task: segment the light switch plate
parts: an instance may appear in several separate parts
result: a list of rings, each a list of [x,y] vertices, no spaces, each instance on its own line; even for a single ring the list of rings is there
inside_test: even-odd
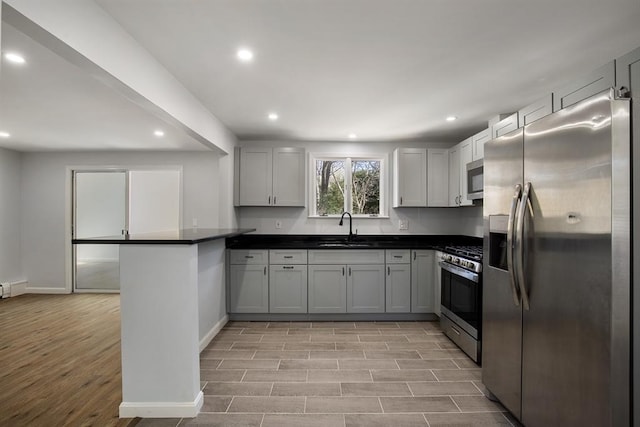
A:
[[[275,228],[277,229],[281,229],[282,227],[282,221],[278,220],[276,220],[275,224]]]
[[[408,220],[404,219],[405,220],[400,219],[402,220],[399,220],[399,230],[408,230]]]

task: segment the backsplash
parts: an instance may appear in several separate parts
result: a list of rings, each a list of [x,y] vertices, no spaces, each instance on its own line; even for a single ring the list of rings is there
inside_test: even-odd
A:
[[[482,207],[465,207],[463,208],[405,208],[391,209],[389,218],[353,218],[353,229],[360,234],[440,234],[463,235],[481,237],[483,232],[482,215]],[[265,234],[348,234],[348,221],[342,227],[338,225],[340,218],[308,218],[306,208],[242,207],[236,209],[239,227],[244,228],[256,228],[256,233]],[[399,230],[399,220],[407,221],[408,230]],[[275,228],[278,223],[282,228]]]

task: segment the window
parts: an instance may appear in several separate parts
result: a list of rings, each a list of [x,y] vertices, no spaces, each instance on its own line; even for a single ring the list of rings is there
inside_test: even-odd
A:
[[[310,204],[312,208],[310,216],[337,216],[349,211],[353,216],[382,216],[386,214],[384,200],[385,191],[384,182],[384,171],[385,159],[381,156],[372,156],[346,157],[319,155],[312,155],[311,159],[313,175],[311,181],[313,187],[311,193],[313,199]]]

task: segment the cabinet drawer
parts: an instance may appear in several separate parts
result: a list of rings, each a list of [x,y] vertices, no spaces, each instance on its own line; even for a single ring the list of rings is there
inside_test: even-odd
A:
[[[268,264],[268,250],[230,250],[229,253],[230,253],[229,258],[230,264]]]
[[[300,264],[307,264],[307,250],[269,250],[269,256],[270,264],[274,264],[278,265],[287,264],[295,265]]]
[[[308,255],[309,259],[309,264],[323,265],[342,264],[384,264],[385,260],[384,254],[385,256],[384,250],[371,250],[348,249],[344,250],[310,250]]]
[[[410,250],[406,249],[400,250],[386,250],[385,257],[386,255],[386,264],[406,264],[410,263]]]

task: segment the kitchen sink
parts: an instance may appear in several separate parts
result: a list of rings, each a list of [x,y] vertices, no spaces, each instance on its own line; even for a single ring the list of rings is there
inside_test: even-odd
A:
[[[374,243],[360,242],[321,242],[316,246],[324,248],[369,248],[374,246]]]

